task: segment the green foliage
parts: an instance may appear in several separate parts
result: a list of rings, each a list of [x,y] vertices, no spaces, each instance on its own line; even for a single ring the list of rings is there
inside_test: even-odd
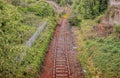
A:
[[[24,24],[31,26],[33,26],[37,27],[41,24],[42,20],[41,19],[40,21],[41,17],[39,17],[33,14],[29,13],[26,14],[28,15],[24,15],[24,16],[20,21]],[[36,21],[35,22],[35,20],[36,20]]]
[[[116,28],[116,32],[119,33],[120,33],[120,25],[115,26]]]
[[[27,4],[28,3],[27,0],[8,0],[8,2],[15,6],[20,6],[25,7]]]
[[[40,70],[42,64],[44,59],[45,53],[48,47],[48,45],[50,41],[56,25],[55,20],[53,20],[55,18],[49,17],[52,18],[52,21],[50,20],[49,19],[48,24],[44,31],[41,33],[39,37],[31,48],[27,47],[24,45],[10,46],[6,46],[6,48],[8,48],[6,52],[2,53],[0,61],[1,61],[0,68],[0,77],[4,77],[4,78],[6,77],[17,78],[21,77],[19,78],[34,78],[38,77]],[[6,59],[3,58],[7,57],[6,58]]]
[[[71,0],[52,0],[54,1],[61,6],[66,6],[68,4],[72,5],[71,4],[74,2]]]
[[[44,16],[50,16],[54,15],[54,10],[50,5],[43,1],[42,1],[38,3],[30,6],[28,7],[28,11],[33,12],[35,12],[35,15],[46,17]]]
[[[99,47],[99,51],[95,57],[93,59],[96,67],[101,69],[99,70],[102,71],[102,74],[108,76],[106,77],[118,76],[116,75],[120,76],[118,74],[120,74],[119,71],[120,73],[120,70],[116,68],[119,68],[118,64],[119,65],[120,58],[119,60],[120,50],[120,43],[118,42],[116,41],[118,40],[112,39],[103,39],[103,42],[98,43],[100,42],[96,43],[100,45],[97,46]],[[98,39],[97,39],[98,41],[100,40]]]
[[[18,33],[14,34],[13,33],[17,31],[18,29],[18,31],[20,30],[16,27],[18,27],[22,25],[18,24],[19,19],[21,16],[21,15],[18,11],[17,13],[17,8],[13,7],[15,6],[5,4],[4,2],[0,2],[0,6],[2,7],[0,10],[1,11],[0,14],[1,18],[0,16],[0,28],[1,32],[0,35],[3,39],[4,37],[4,40],[2,40],[1,44],[4,43],[8,44],[6,43],[13,43],[11,42],[15,40],[12,39],[16,38],[16,37]],[[11,36],[8,35],[10,35],[11,33]]]
[[[110,17],[113,18],[115,14],[115,11],[111,11],[110,13]]]
[[[15,6],[20,6],[24,7],[29,4],[34,3],[40,0],[4,0],[9,3],[10,3]]]
[[[81,19],[77,17],[72,17],[74,18],[70,18],[69,21],[72,26],[80,26],[80,23],[83,21]]]
[[[93,23],[94,22],[95,24],[96,20],[92,20],[93,22],[86,21],[85,20],[85,24],[81,23],[81,29],[82,33],[81,32],[78,34],[82,34],[80,35],[80,40],[77,41],[81,41],[80,45],[81,49],[80,47],[80,53],[79,57],[82,64],[82,65],[87,72],[86,73],[86,78],[89,78],[101,76],[101,77],[106,78],[120,77],[120,70],[117,68],[120,68],[119,64],[120,62],[120,57],[119,59],[120,53],[120,43],[119,41],[120,39],[114,38],[114,34],[110,34],[112,35],[108,37],[103,38],[105,37],[97,37],[94,35],[92,35],[92,38],[89,38],[88,34],[92,34],[94,32],[90,32],[91,30],[90,26],[91,27],[94,27],[93,26],[92,22]],[[87,28],[88,27],[90,28]]]
[[[75,1],[74,2],[73,7],[75,14],[81,14],[81,17],[85,19],[91,19],[92,17],[92,19],[104,12],[107,8],[108,2],[108,0],[79,0],[81,1],[77,0]]]
[[[46,51],[51,38],[55,27],[56,25],[56,16],[53,17],[54,12],[51,6],[46,3],[42,1],[35,3],[33,2],[37,0],[23,0],[25,1],[32,1],[32,5],[31,3],[29,7],[28,6],[24,7],[18,4],[12,4],[3,0],[2,1],[0,0],[0,78],[37,78],[40,71],[40,70],[44,57]],[[31,37],[37,28],[40,24],[40,22],[45,20],[46,18],[48,21],[47,27],[45,29],[40,35],[39,37],[31,48],[26,46],[25,45],[26,41]],[[35,12],[32,12],[27,9],[33,5],[39,7],[37,12],[36,8],[35,7]],[[46,13],[44,16],[38,15],[40,16],[36,15],[38,12],[39,11],[41,14]],[[40,7],[42,6],[42,2],[46,7]],[[13,3],[15,3],[18,1],[16,0],[8,0],[11,1],[17,1]],[[23,3],[26,4],[27,2]],[[38,10],[40,9],[42,9],[43,10]],[[18,2],[19,4],[19,1]],[[34,11],[34,8],[33,9]],[[49,11],[46,11],[47,10]]]
[[[96,23],[100,23],[103,17],[104,17],[104,13],[103,15],[101,15],[95,18],[94,20]]]
[[[24,8],[20,6],[19,5],[18,10],[20,13],[27,13],[28,12],[27,7],[24,7]]]
[[[31,3],[33,3],[39,0],[27,0],[26,2]]]

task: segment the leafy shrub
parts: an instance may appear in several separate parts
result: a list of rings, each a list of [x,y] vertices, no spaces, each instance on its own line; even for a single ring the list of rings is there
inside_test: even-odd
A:
[[[35,12],[35,15],[43,17],[50,16],[54,15],[54,9],[47,3],[43,1],[42,1],[38,3],[30,6],[28,7],[28,11],[33,12]]]
[[[96,23],[96,19],[92,21],[94,22],[90,22],[89,22],[86,20],[81,23],[81,31],[77,30],[75,31],[79,37],[76,38],[78,38],[77,42],[78,40],[79,49],[77,50],[80,50],[79,58],[81,63],[82,63],[83,68],[86,70],[86,78],[102,77],[103,78],[111,78],[116,77],[114,78],[120,77],[120,70],[117,68],[120,68],[119,63],[120,65],[120,57],[119,59],[120,53],[120,44],[119,39],[114,38],[114,34],[113,34],[108,37],[96,37],[95,35],[93,39],[89,39],[89,36],[87,36],[88,32],[92,30],[89,28],[87,28],[88,26],[91,27],[94,25],[91,23]],[[84,32],[81,32],[82,31]]]
[[[14,78],[37,78],[39,74],[44,58],[46,50],[47,50],[49,44],[54,31],[54,29],[56,25],[56,23],[55,18],[49,17],[50,21],[49,19],[48,24],[44,31],[41,33],[40,34],[39,38],[37,39],[31,48],[28,47],[22,44],[23,45],[18,45],[10,46],[12,45],[6,46],[5,45],[6,50],[5,51],[0,53],[1,58],[0,61],[1,61],[0,66],[0,77],[7,78],[5,77]]]
[[[20,6],[19,5],[18,10],[20,13],[27,13],[28,12],[27,7],[24,7],[24,8]]]
[[[74,10],[72,10],[76,13],[74,14],[81,14],[81,16],[85,19],[92,19],[96,18],[96,17],[104,12],[105,12],[106,8],[107,10],[108,2],[110,1],[106,0],[83,0],[77,1],[78,0],[74,1],[73,6]]]
[[[70,24],[73,26],[80,26],[80,23],[83,21],[77,17],[73,17],[69,19]]]
[[[11,3],[16,6],[19,6],[21,4],[21,0],[11,0]]]
[[[101,15],[96,18],[95,19],[94,21],[97,23],[100,23],[104,15]]]
[[[6,2],[1,2],[0,4],[2,8],[1,10],[0,8],[1,13],[0,11],[0,17],[1,15],[0,20],[0,31],[1,29],[0,37],[1,37],[5,40],[2,40],[1,44],[5,44],[3,45],[8,44],[15,42],[17,43],[17,37],[21,35],[21,32],[19,32],[19,27],[21,27],[21,23],[20,25],[19,20],[21,18],[21,14],[16,10],[18,9],[13,6],[5,3]],[[21,41],[20,38],[19,40]]]
[[[29,0],[26,2],[31,3],[33,3],[37,1],[38,0]]]
[[[116,32],[119,33],[120,33],[120,25],[115,26],[116,28]]]
[[[15,6],[8,3],[3,0],[2,1],[0,0],[0,78],[37,78],[40,71],[40,70],[44,57],[46,51],[53,33],[56,23],[55,16],[54,19],[51,15],[54,13],[52,12],[54,11],[50,10],[51,14],[45,14],[48,16],[36,16],[35,16],[34,12],[27,11],[29,10],[20,6],[16,5]],[[39,37],[31,48],[25,46],[25,42],[32,36],[35,31],[37,27],[38,22],[42,21],[40,19],[40,18],[45,19],[45,18],[48,19],[48,24],[45,29],[40,35]],[[47,10],[43,9],[41,13],[43,12],[43,13]],[[36,5],[36,3],[35,3],[31,5]],[[41,7],[37,8],[39,9],[43,7]],[[41,2],[40,4],[42,5]],[[51,16],[50,18],[49,15]],[[39,4],[37,5],[39,6]]]
[[[54,1],[61,6],[66,6],[67,4],[72,5],[73,1],[71,0],[52,0]]]
[[[20,21],[24,24],[29,26],[33,26],[38,27],[40,24],[42,20],[41,19],[40,21],[41,17],[39,17],[33,14],[29,13],[23,17]],[[35,20],[36,20],[36,21],[35,22]]]

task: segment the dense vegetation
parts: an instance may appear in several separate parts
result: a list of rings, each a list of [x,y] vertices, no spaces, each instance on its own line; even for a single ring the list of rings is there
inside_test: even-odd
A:
[[[0,0],[0,78],[34,78],[38,77],[44,57],[46,51],[56,25],[57,15],[51,6],[48,4],[43,0]],[[103,17],[108,5],[108,0],[57,0],[53,0],[55,1],[61,6],[65,6],[68,4],[72,4],[73,11],[70,20],[71,25],[78,26],[79,30],[74,31],[74,32],[77,36],[79,56],[80,61],[83,67],[86,71],[85,73],[87,78],[119,78],[120,76],[120,45],[120,36],[118,37],[120,33],[120,25],[117,25],[116,28],[114,26],[114,30],[112,33],[105,37],[98,37],[94,31],[94,26],[95,26],[99,23],[98,21]],[[25,44],[27,40],[31,37],[36,30],[39,25],[44,21],[46,21],[47,18],[48,22],[45,28],[38,38],[32,46],[33,47],[27,47]]]
[[[108,1],[109,0],[76,0],[75,2],[74,0],[73,8],[75,13],[81,15],[81,17],[85,18],[83,19],[94,18],[102,13],[105,13],[103,12],[107,9]]]
[[[117,39],[117,35],[116,31],[110,35],[106,37],[98,37],[94,31],[93,26],[97,24],[96,20],[84,20],[83,22],[82,20],[80,31],[79,30],[75,31],[75,33],[77,36],[77,38],[78,42],[77,42],[79,47],[78,50],[80,54],[79,55],[80,62],[82,63],[83,69],[87,70],[86,71],[86,77],[89,78],[95,77],[96,78],[101,78],[99,77],[106,78],[111,78],[116,77],[114,78],[120,77],[120,72],[119,68],[120,68],[119,64],[120,58],[119,60],[120,52],[120,44],[119,40],[120,40],[118,37]]]
[[[80,54],[79,55],[80,62],[82,63],[83,69],[87,70],[86,71],[86,78],[119,78],[120,76],[120,58],[119,60],[120,52],[120,39],[117,34],[119,33],[119,25],[113,27],[114,31],[113,29],[112,33],[104,37],[100,37],[96,34],[95,29],[94,27],[98,25],[99,22],[104,15],[105,11],[107,10],[108,0],[76,0],[73,5],[73,10],[74,12],[71,18],[70,19],[71,24],[76,26],[80,26],[80,30],[73,31],[77,36],[78,50]],[[81,22],[76,22],[75,20],[79,21]]]
[[[52,0],[54,1],[61,6],[66,6],[67,4],[71,5],[73,2],[73,0]]]
[[[38,1],[39,0],[0,0],[0,78],[36,78],[38,75],[40,71],[41,66],[44,58],[44,54],[45,54],[47,48],[53,33],[53,31],[56,25],[56,21],[57,17],[56,14],[51,6],[47,3],[42,0]],[[40,33],[40,35],[32,47],[27,47],[25,44],[27,40],[31,37],[38,27],[44,20],[45,22],[47,18],[48,22],[47,25],[42,33]]]
[[[73,3],[72,7],[73,9],[73,14],[71,19],[70,20],[70,24],[71,22],[73,26],[75,24],[76,25],[77,23],[77,26],[80,26],[81,23],[79,22],[74,22],[77,21],[75,20],[80,21],[84,19],[93,19],[102,14],[105,12],[108,6],[108,1],[110,0],[74,0]],[[74,20],[71,20],[72,19]]]

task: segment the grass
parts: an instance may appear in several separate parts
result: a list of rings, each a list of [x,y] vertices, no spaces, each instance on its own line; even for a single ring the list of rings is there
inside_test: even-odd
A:
[[[120,70],[117,68],[120,68],[119,63],[120,65],[120,58],[119,60],[120,52],[120,45],[119,40],[115,35],[115,33],[113,33],[107,37],[97,37],[94,31],[94,33],[92,32],[93,30],[93,26],[97,25],[96,19],[99,19],[97,18],[94,20],[83,20],[80,27],[81,27],[81,30],[77,30],[73,32],[76,34],[79,54],[79,59],[82,64],[84,70],[85,69],[87,71],[86,74],[86,78],[111,78],[115,77],[116,78],[120,77]]]
[[[39,38],[35,41],[34,45],[31,47],[30,48],[24,45],[8,46],[6,46],[6,47],[8,51],[4,52],[1,56],[0,62],[1,60],[0,69],[0,77],[5,78],[7,77],[12,78],[37,78],[39,75],[41,67],[42,66],[45,54],[45,52],[46,52],[50,41],[52,37],[52,35],[54,31],[54,29],[56,25],[55,20],[50,22],[50,19],[49,22],[47,26],[44,31],[40,34]],[[52,26],[51,24],[52,22]]]
[[[119,33],[120,33],[120,25],[117,25],[116,28],[116,32]]]
[[[40,70],[43,63],[44,57],[49,44],[50,40],[52,37],[53,32],[56,25],[56,21],[58,17],[57,18],[57,13],[54,12],[53,8],[42,0],[43,1],[34,2],[35,0],[30,0],[34,3],[30,4],[28,3],[25,5],[29,4],[29,6],[24,6],[24,7],[20,5],[18,7],[17,5],[15,6],[10,3],[7,2],[3,0],[1,1],[0,2],[0,78],[37,78],[41,70]],[[47,25],[42,33],[41,32],[38,38],[35,42],[32,47],[27,47],[25,44],[27,40],[31,37],[38,27],[44,20],[48,20],[47,23],[48,21]],[[37,6],[37,8],[35,8],[35,12],[30,12],[28,9],[28,7],[34,9],[34,6]],[[46,12],[45,16],[41,16],[41,12],[43,15],[45,11]],[[38,5],[44,3],[47,7],[40,5]],[[36,15],[36,12],[37,14],[39,10],[40,14],[40,16]],[[37,12],[36,9],[39,9]],[[46,11],[46,9],[50,9]],[[50,10],[50,15],[49,13]]]

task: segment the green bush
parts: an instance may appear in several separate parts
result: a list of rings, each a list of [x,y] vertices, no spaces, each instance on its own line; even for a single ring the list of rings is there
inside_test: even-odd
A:
[[[22,44],[23,45],[18,45],[10,46],[12,45],[5,46],[6,50],[5,51],[0,53],[1,58],[0,61],[1,61],[0,66],[0,77],[3,78],[7,78],[5,77],[12,78],[37,78],[39,75],[40,70],[43,63],[44,58],[46,50],[47,50],[49,44],[55,28],[56,24],[55,18],[50,17],[48,23],[47,27],[45,27],[45,30],[41,33],[40,34],[40,35],[33,45],[32,47],[28,47]]]
[[[87,62],[86,61],[89,59],[87,58],[91,59],[93,64],[96,69],[99,69],[94,71],[97,72],[101,72],[101,74],[103,77],[112,78],[113,76],[118,77],[120,77],[120,70],[118,68],[120,67],[119,64],[120,58],[119,60],[120,50],[120,43],[118,43],[115,39],[111,39],[105,38],[107,39],[103,38],[97,38],[92,41],[90,40],[85,41],[88,43],[86,44],[85,45],[84,49],[86,49],[86,52],[80,56],[80,57],[82,61],[83,62],[86,62],[84,63],[83,63],[86,68],[87,69],[90,69],[88,68],[87,67],[87,65],[90,65],[85,63]],[[95,73],[91,72],[92,71],[87,70],[87,74],[89,73],[89,77],[92,76],[94,76]]]
[[[116,28],[116,32],[119,33],[120,33],[120,25],[115,26]]]
[[[73,1],[71,0],[52,0],[54,1],[61,6],[65,6],[69,4],[70,5],[72,5]]]
[[[73,26],[80,26],[80,23],[83,21],[77,17],[73,17],[69,19],[70,24]]]
[[[20,6],[19,5],[18,10],[20,13],[27,13],[28,12],[27,7],[24,7],[24,8]]]
[[[116,37],[115,38],[115,33],[113,33],[110,35],[106,37],[97,37],[96,34],[94,34],[94,38],[90,39],[88,34],[90,33],[90,34],[96,33],[90,30],[92,30],[91,28],[87,28],[89,27],[87,26],[92,27],[94,23],[96,23],[98,19],[102,17],[101,16],[97,18],[92,22],[87,20],[86,20],[81,23],[81,31],[77,31],[75,32],[80,32],[76,34],[79,35],[79,38],[77,37],[79,40],[77,40],[79,45],[80,45],[80,48],[77,49],[80,50],[80,54],[79,55],[80,61],[83,67],[86,71],[86,78],[95,78],[99,76],[99,77],[106,78],[114,78],[112,77],[119,78],[120,76],[120,69],[117,68],[120,68],[120,57],[119,59],[120,53],[120,39]],[[118,26],[114,26],[115,28],[118,27],[117,29],[119,29],[119,24]],[[119,30],[116,31],[119,32]],[[81,32],[82,31],[84,32]]]
[[[10,1],[12,5],[16,6],[20,6],[24,7],[25,5],[26,3],[27,5],[26,0],[10,0]],[[8,1],[9,1],[9,0],[8,0]]]
[[[33,3],[37,1],[38,0],[27,0],[28,3]]]
[[[50,16],[54,15],[54,9],[47,3],[43,1],[42,1],[38,3],[30,6],[28,7],[28,11],[36,13],[35,14],[35,15],[43,17]]]
[[[81,17],[85,19],[93,19],[97,17],[99,15],[105,12],[107,8],[108,4],[109,1],[107,0],[79,0],[81,1],[77,0],[75,2],[74,0],[73,6],[74,10],[73,10],[75,14],[80,14]]]
[[[101,15],[97,17],[97,19],[96,17],[94,21],[97,23],[100,23],[102,19],[104,16],[105,15]]]
[[[42,3],[44,3],[47,6],[48,4],[45,3],[45,2],[42,2],[41,1],[37,4],[37,6],[39,6],[39,4],[41,4],[39,8],[37,8],[39,10],[40,13],[43,13],[44,14],[45,12],[48,12],[48,13],[46,13],[46,16],[36,16],[35,14],[37,14],[39,12],[36,10],[36,12],[31,12],[31,11],[28,11],[28,8],[26,7],[25,8],[17,5],[14,6],[14,5],[12,5],[10,3],[6,2],[4,0],[1,1],[1,0],[0,0],[0,78],[37,78],[40,71],[40,68],[41,68],[42,62],[43,62],[44,56],[50,41],[50,40],[54,31],[54,29],[56,25],[56,19],[55,19],[56,17],[53,18],[52,14],[55,12],[53,10],[51,10],[52,9],[52,6],[51,9],[49,7],[45,7],[43,6],[43,7],[41,7],[42,6]],[[40,33],[40,35],[38,38],[35,42],[32,47],[28,47],[25,44],[26,42],[33,34],[35,31],[37,29],[38,25],[40,25],[41,20],[44,21],[45,19],[48,19],[48,21],[47,21],[48,23],[47,23],[47,26],[45,27],[45,30],[42,33]],[[49,12],[45,10],[47,10],[47,8],[49,8],[50,9]],[[36,3],[33,3],[32,5],[36,5]],[[42,10],[39,10],[41,8]],[[50,12],[50,14],[48,14]]]

